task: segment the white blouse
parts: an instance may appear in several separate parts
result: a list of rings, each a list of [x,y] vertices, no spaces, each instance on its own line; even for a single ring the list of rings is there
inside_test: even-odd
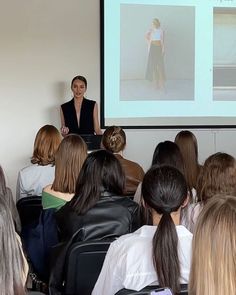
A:
[[[145,225],[133,233],[122,236],[111,244],[108,251],[100,274],[92,293],[92,295],[101,295],[99,294],[113,295],[121,289],[124,288],[135,290],[140,290],[146,286],[154,284],[154,285],[158,284],[158,278],[153,264],[152,245],[152,240],[156,230],[156,226],[147,226]],[[188,283],[190,268],[192,234],[183,226],[176,226],[177,233],[179,240],[178,247],[181,273],[180,282],[184,284]]]

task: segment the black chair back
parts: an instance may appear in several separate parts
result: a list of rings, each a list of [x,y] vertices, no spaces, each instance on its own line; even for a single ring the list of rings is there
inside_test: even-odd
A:
[[[30,197],[26,197],[19,200],[18,200],[16,205],[20,217],[22,228],[30,224],[38,222],[40,214],[42,210],[42,200],[41,196],[32,196]]]
[[[123,289],[117,292],[115,295],[150,295],[150,292],[159,289],[157,288],[161,288],[158,286],[148,286],[139,291],[136,291],[127,289]],[[177,294],[180,295],[188,295],[188,285],[186,284],[181,284],[181,292]],[[158,293],[156,294],[158,295]]]
[[[72,244],[70,248],[66,259],[65,280],[65,290],[64,294],[69,295],[90,295],[93,289],[101,270],[105,256],[110,245],[111,241],[89,241],[87,242],[79,242]]]

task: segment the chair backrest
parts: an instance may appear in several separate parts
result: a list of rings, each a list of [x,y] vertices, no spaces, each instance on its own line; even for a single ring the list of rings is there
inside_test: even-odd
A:
[[[23,227],[28,225],[39,220],[39,217],[42,210],[42,200],[41,196],[33,196],[29,197],[26,197],[19,200],[18,200],[16,205],[20,218],[22,226]]]
[[[101,270],[105,256],[110,245],[111,241],[89,241],[87,242],[79,242],[72,244],[68,252],[66,260],[65,277],[65,290],[64,294],[69,295],[90,295],[96,282]]]
[[[115,295],[149,295],[151,291],[153,291],[161,287],[158,286],[148,286],[139,291],[130,290],[126,289],[123,289],[117,292]],[[177,294],[180,295],[188,295],[188,285],[186,284],[181,284],[181,292]]]

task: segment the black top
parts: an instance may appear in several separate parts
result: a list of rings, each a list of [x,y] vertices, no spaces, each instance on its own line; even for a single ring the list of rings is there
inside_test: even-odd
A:
[[[80,120],[79,124],[78,124],[75,106],[74,103],[74,98],[71,100],[61,105],[62,110],[64,117],[65,122],[65,126],[69,128],[69,133],[82,134],[94,134],[94,127],[93,114],[95,103],[95,101],[86,99],[87,98],[83,98],[81,107],[80,116]]]
[[[117,237],[134,231],[138,229],[140,225],[139,212],[139,205],[125,196],[115,196],[105,191],[97,203],[83,215],[78,215],[72,208],[69,202],[60,209],[55,215],[60,235],[61,241],[69,240],[76,231],[81,230],[81,234],[79,238],[80,241],[99,239],[105,239]]]

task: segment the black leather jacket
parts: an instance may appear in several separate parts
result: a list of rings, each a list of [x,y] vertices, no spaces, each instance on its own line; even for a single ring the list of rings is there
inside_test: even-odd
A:
[[[140,227],[139,208],[138,204],[131,200],[129,197],[112,195],[112,194],[105,191],[94,207],[89,210],[83,215],[78,215],[71,207],[69,202],[61,208],[55,215],[59,231],[59,234],[62,241],[67,241],[72,237],[74,233],[80,231],[80,237],[76,240],[86,241],[84,240],[105,239],[114,238],[134,231]]]
[[[139,208],[138,204],[127,197],[123,196],[116,196],[109,193],[105,192],[100,198],[94,207],[89,210],[83,215],[77,215],[75,211],[71,208],[70,203],[68,203],[55,213],[55,215],[62,240],[65,241],[56,251],[60,253],[52,253],[53,260],[49,284],[50,295],[59,295],[63,294],[63,287],[62,285],[64,272],[63,271],[67,252],[71,244],[79,241],[94,240],[107,239],[111,240],[124,234],[131,233],[140,227]]]

